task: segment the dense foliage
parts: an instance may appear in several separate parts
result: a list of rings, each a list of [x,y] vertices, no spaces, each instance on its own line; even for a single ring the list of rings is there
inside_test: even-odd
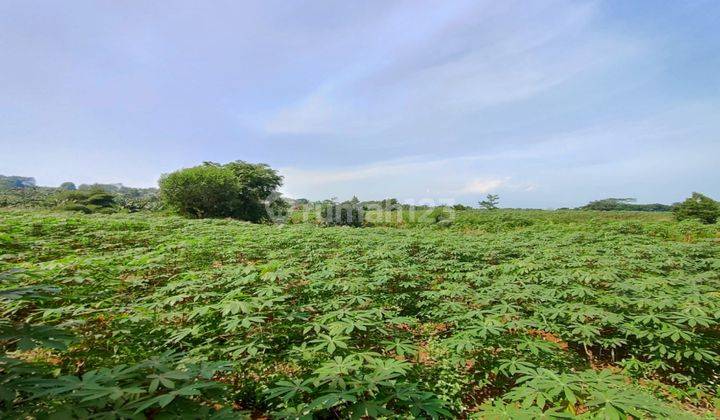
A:
[[[658,212],[671,211],[673,206],[658,203],[648,204],[635,204],[635,198],[608,198],[594,201],[580,208],[586,210],[611,211],[641,211]]]
[[[115,196],[98,188],[97,189],[81,190],[67,190],[58,194],[56,198],[61,204],[61,209],[66,210],[79,211],[84,213],[103,212],[108,213],[114,211],[116,205]]]
[[[696,192],[683,202],[675,206],[673,210],[675,217],[679,220],[695,219],[708,224],[714,224],[720,217],[720,204],[712,199],[702,194]]]
[[[270,219],[266,206],[266,201],[282,183],[282,176],[265,164],[253,164],[240,161],[236,161],[224,165],[208,162],[198,166],[179,170],[162,176],[159,182],[162,199],[169,206],[183,215],[196,218],[211,217],[229,217],[255,222]]]
[[[8,176],[0,175],[0,189],[12,189],[27,188],[34,187],[36,182],[34,178],[30,177],[14,176]]]
[[[270,415],[277,418],[386,416],[515,418],[585,416],[605,418],[712,416],[719,381],[720,251],[718,227],[692,221],[674,222],[648,213],[476,211],[458,215],[449,229],[430,224],[406,228],[322,228],[309,224],[277,226],[251,224],[223,219],[188,220],[177,217],[143,214],[88,215],[0,209],[0,299],[2,304],[0,378],[3,417],[41,416],[52,413],[114,417],[228,417]]]
[[[77,190],[77,186],[72,182],[68,182],[70,181],[61,183],[59,187],[58,188],[62,190],[73,191]]]
[[[45,187],[31,187],[7,189],[0,189],[0,207],[19,208],[58,209],[78,211],[85,213],[99,212],[122,212],[155,211],[164,209],[155,188],[131,188],[120,185],[84,184],[72,190],[66,183],[59,188]]]

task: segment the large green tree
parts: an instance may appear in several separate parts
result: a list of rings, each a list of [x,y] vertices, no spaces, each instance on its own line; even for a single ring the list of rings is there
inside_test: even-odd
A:
[[[254,164],[241,161],[236,161],[225,164],[206,162],[199,166],[179,170],[162,176],[159,182],[162,200],[169,206],[184,215],[195,218],[212,217],[229,217],[256,222],[269,219],[266,203],[282,184],[282,177],[266,164]]]
[[[708,224],[712,224],[716,222],[720,216],[720,204],[714,200],[702,194],[695,192],[691,196],[683,202],[676,205],[673,209],[673,213],[678,220],[692,219],[696,219]]]

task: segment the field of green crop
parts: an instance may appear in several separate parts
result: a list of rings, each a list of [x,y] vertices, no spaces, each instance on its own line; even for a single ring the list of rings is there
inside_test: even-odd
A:
[[[405,224],[362,228],[320,227],[310,224],[260,225],[220,219],[188,220],[179,217],[148,214],[81,215],[43,211],[0,210],[0,417],[108,418],[233,418],[269,416],[274,418],[451,417],[496,418],[562,418],[580,416],[595,418],[712,418],[717,414],[720,367],[720,226],[670,220],[660,214],[519,211],[461,212],[450,227]]]

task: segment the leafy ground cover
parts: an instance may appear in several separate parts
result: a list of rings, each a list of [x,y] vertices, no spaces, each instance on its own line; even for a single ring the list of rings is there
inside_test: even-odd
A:
[[[178,217],[146,214],[83,215],[24,210],[0,210],[0,346],[1,417],[42,417],[49,412],[67,417],[147,418],[272,416],[278,418],[398,417],[557,418],[583,416],[596,418],[713,417],[717,402],[720,337],[720,229],[716,226],[627,213],[605,217],[591,212],[473,212],[461,215],[451,227],[320,228],[311,224],[257,225],[227,220],[186,220]]]

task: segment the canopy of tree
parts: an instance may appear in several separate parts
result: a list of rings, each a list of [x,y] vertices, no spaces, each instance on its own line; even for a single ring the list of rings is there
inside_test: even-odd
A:
[[[637,200],[633,198],[608,198],[604,199],[593,201],[579,209],[586,210],[613,211],[671,211],[673,206],[656,203],[650,204],[633,204]]]
[[[486,196],[486,200],[483,200],[478,203],[480,207],[485,209],[488,210],[496,210],[498,207],[499,200],[499,196],[494,194],[489,194]]]
[[[720,216],[720,203],[700,193],[694,192],[691,197],[690,197],[683,202],[676,205],[673,210],[674,215],[678,220],[695,219],[707,224],[715,224]]]
[[[212,162],[206,162],[199,166],[183,169],[162,176],[159,182],[162,200],[169,206],[184,215],[195,218],[212,217],[229,217],[256,222],[269,219],[270,215],[265,206],[270,198],[282,184],[282,177],[266,164],[253,164],[241,161],[235,161],[224,165]]]
[[[72,191],[77,190],[77,189],[76,185],[72,182],[63,182],[59,187],[59,189],[64,190]]]

